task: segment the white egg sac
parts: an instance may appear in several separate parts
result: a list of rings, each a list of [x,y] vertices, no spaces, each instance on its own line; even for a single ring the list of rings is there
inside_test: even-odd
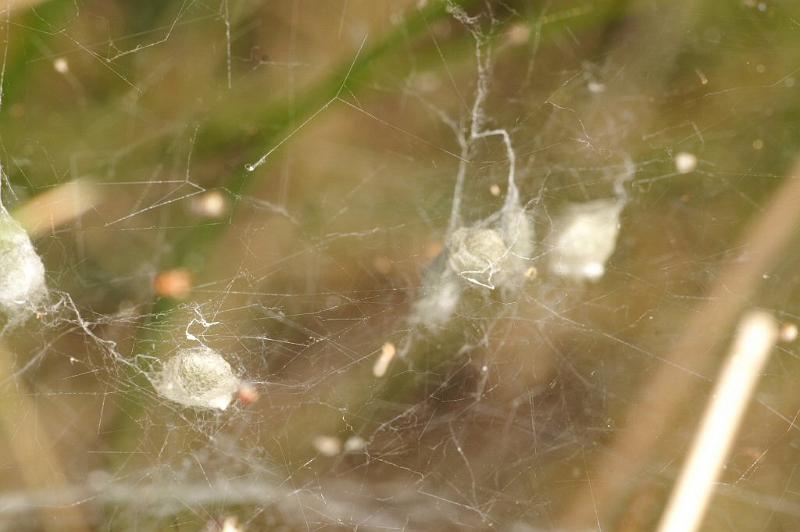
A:
[[[523,209],[516,207],[504,212],[499,226],[495,229],[477,226],[460,228],[453,232],[448,243],[448,265],[455,274],[472,284],[491,289],[498,287],[510,292],[518,290],[525,280],[525,273],[530,266],[530,258],[533,252],[533,230],[530,220]]]
[[[230,365],[218,352],[205,346],[180,349],[177,354],[165,362],[160,372],[150,379],[159,394],[168,399],[184,406],[199,408],[225,410],[231,402],[241,383],[234,374]]]
[[[619,217],[624,205],[621,201],[604,199],[569,205],[563,213],[554,220],[550,238],[549,269],[553,274],[577,280],[597,280],[604,275],[606,262],[613,253],[615,249],[620,226]]]
[[[488,228],[469,227],[471,228],[458,228],[453,234],[448,245],[450,252],[448,263],[453,272],[471,283],[490,288],[494,288],[494,275],[501,270],[504,262],[509,255],[509,250],[499,232]]]
[[[0,206],[0,311],[9,315],[16,314],[41,300],[46,295],[45,270],[40,257],[36,252],[26,231],[4,210]]]

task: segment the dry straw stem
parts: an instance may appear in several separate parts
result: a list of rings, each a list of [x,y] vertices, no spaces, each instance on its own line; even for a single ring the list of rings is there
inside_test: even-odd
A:
[[[622,500],[635,485],[635,480],[647,463],[649,457],[656,449],[660,437],[671,427],[673,419],[697,383],[696,377],[686,378],[692,374],[707,375],[714,362],[713,352],[720,340],[729,330],[759,286],[763,275],[771,270],[785,247],[796,234],[800,221],[800,163],[796,163],[789,175],[772,197],[759,216],[746,230],[737,249],[744,250],[739,258],[728,263],[719,274],[716,284],[688,323],[681,338],[665,358],[669,363],[662,366],[649,382],[643,383],[641,397],[636,401],[612,444],[590,476],[593,480],[591,488],[587,486],[575,497],[560,523],[566,530],[594,525],[606,515],[617,510]]]
[[[308,527],[308,515],[313,515],[317,528],[332,529],[345,527],[374,530],[391,530],[410,529],[421,529],[412,524],[427,523],[430,530],[446,530],[448,523],[458,522],[468,529],[479,529],[481,524],[477,515],[471,512],[466,514],[454,505],[442,505],[440,501],[421,493],[418,489],[401,484],[387,483],[372,484],[370,493],[365,493],[363,483],[336,481],[326,484],[325,496],[312,487],[293,489],[285,484],[254,480],[237,479],[225,480],[215,479],[207,482],[195,483],[167,482],[163,483],[85,482],[79,485],[55,486],[19,493],[0,493],[0,528],[9,523],[20,523],[39,507],[73,507],[82,505],[92,510],[114,512],[122,523],[129,514],[147,524],[147,517],[163,518],[169,515],[180,515],[188,508],[220,508],[252,505],[273,508],[286,519],[289,530],[302,530]],[[148,529],[146,524],[138,529]]]
[[[44,489],[57,489],[67,485],[66,478],[58,458],[52,450],[54,442],[46,433],[45,427],[39,414],[38,405],[32,401],[23,382],[15,382],[5,386],[0,393],[0,428],[4,433],[19,470],[19,474],[30,491],[36,491]],[[78,531],[88,530],[84,516],[80,508],[74,505],[55,506],[45,505],[40,507],[42,530],[53,532],[66,529]],[[0,343],[0,381],[5,381],[13,374],[12,355],[1,341]]]
[[[658,530],[662,532],[695,532],[701,523],[723,464],[726,459],[743,416],[759,377],[778,336],[778,324],[770,314],[762,311],[751,311],[741,321],[728,359],[725,364],[691,448],[688,460],[684,466]]]
[[[85,180],[78,179],[63,184],[38,195],[14,211],[14,218],[19,222],[32,238],[36,238],[54,230],[55,228],[78,218],[90,210],[95,208],[103,199],[98,188]]]
[[[7,7],[11,12],[22,9],[34,7],[43,2],[45,0],[6,0],[0,8],[0,12],[4,11]]]

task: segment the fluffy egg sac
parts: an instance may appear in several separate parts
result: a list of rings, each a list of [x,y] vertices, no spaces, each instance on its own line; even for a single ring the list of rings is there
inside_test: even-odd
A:
[[[45,269],[41,259],[34,248],[30,238],[22,226],[0,207],[0,310],[8,314],[14,314],[42,299],[46,293]]]

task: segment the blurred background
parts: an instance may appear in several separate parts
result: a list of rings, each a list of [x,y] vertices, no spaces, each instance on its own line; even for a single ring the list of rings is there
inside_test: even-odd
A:
[[[2,202],[28,231],[46,267],[48,304],[0,338],[0,525],[5,530],[590,530],[653,531],[664,508],[742,311],[764,307],[788,326],[800,318],[800,240],[794,235],[800,204],[791,201],[800,141],[800,5],[791,1],[598,0],[594,1],[156,0],[5,0],[0,8]],[[800,530],[800,408],[798,347],[788,341],[775,348],[725,466],[702,530]],[[456,311],[420,316],[418,301],[436,287],[446,257],[453,202],[460,201],[460,225],[471,225],[501,211],[508,189],[509,157],[501,137],[468,138],[477,116],[481,128],[506,130],[515,156],[516,184],[536,239],[525,282],[509,293],[459,283]],[[568,204],[625,197],[617,238],[600,279],[560,278],[548,269],[555,220]],[[163,359],[200,342],[222,353],[248,392],[224,411],[187,408],[159,395],[148,377]]]

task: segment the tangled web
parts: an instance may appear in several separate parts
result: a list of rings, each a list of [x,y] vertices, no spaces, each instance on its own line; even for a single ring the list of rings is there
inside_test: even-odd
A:
[[[4,8],[0,159],[0,410],[7,477],[0,479],[0,523],[16,530],[255,530],[362,529],[447,530],[652,529],[693,429],[691,408],[624,493],[612,495],[613,479],[597,476],[602,458],[629,459],[615,442],[637,431],[623,423],[652,374],[675,371],[688,386],[709,387],[713,371],[674,363],[667,355],[700,303],[709,304],[723,266],[748,258],[739,236],[750,217],[768,209],[768,194],[785,173],[791,146],[780,125],[754,130],[749,124],[794,116],[791,7],[743,2],[706,21],[700,8],[607,1],[558,3],[445,1],[393,2],[136,2],[12,2]],[[708,523],[721,526],[741,499],[757,501],[738,522],[746,529],[770,530],[800,522],[800,507],[785,466],[796,455],[796,408],[790,393],[797,369],[795,352],[787,345],[742,444],[736,449]],[[788,321],[796,318],[793,252],[787,252],[754,292],[745,284],[724,288]],[[730,36],[720,20],[763,46],[766,56]],[[751,53],[746,68],[738,62],[743,47]]]

